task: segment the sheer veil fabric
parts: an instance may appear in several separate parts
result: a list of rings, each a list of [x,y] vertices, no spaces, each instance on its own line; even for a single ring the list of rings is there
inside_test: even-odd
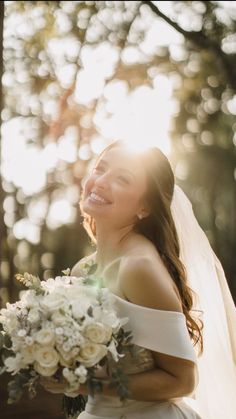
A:
[[[198,357],[199,382],[194,395],[194,402],[196,407],[203,419],[236,419],[236,310],[221,263],[211,247],[206,235],[200,226],[194,214],[191,203],[181,188],[177,184],[175,186],[171,209],[180,244],[180,258],[186,269],[188,284],[195,293],[194,300],[193,314],[199,315],[204,322],[203,337],[204,349],[202,355]],[[186,397],[185,401],[191,404],[191,400]]]

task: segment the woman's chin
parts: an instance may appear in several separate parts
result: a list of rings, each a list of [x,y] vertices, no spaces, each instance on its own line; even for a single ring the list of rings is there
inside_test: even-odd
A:
[[[104,215],[104,216],[108,214],[109,209],[108,207],[112,204],[103,204],[105,205],[91,203],[87,202],[84,202],[81,206],[82,211],[88,215],[89,215],[95,218],[100,216]]]

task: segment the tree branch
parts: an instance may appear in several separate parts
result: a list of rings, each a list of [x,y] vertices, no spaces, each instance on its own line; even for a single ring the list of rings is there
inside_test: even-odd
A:
[[[222,71],[222,68],[228,81],[232,89],[236,91],[236,75],[235,54],[229,55],[225,53],[221,48],[220,44],[215,41],[216,40],[211,39],[204,34],[202,30],[198,31],[187,31],[181,27],[178,23],[174,21],[163,13],[152,1],[141,0],[141,5],[147,5],[157,16],[161,18],[176,30],[180,33],[188,40],[193,43],[199,48],[207,49],[212,52],[215,56],[217,63]]]

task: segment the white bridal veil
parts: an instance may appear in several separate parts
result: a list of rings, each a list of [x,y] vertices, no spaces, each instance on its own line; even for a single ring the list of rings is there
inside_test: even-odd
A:
[[[195,405],[203,419],[236,419],[236,310],[221,263],[211,247],[206,235],[198,223],[193,211],[191,203],[181,188],[175,184],[174,194],[171,206],[171,210],[178,234],[180,245],[180,258],[186,269],[189,285],[198,296],[194,300],[194,305],[193,309],[202,311],[201,319],[204,321],[203,338],[204,347],[203,354],[198,358],[199,382],[195,394]]]

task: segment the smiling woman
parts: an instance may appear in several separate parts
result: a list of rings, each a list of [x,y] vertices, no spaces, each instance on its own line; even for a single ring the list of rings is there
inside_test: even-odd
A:
[[[225,415],[229,419],[234,419],[236,404],[234,390],[236,383],[235,361],[236,357],[236,312],[223,270],[206,237],[196,220],[190,202],[182,190],[176,184],[170,163],[165,155],[157,147],[133,152],[122,141],[116,141],[108,146],[100,155],[86,181],[80,203],[81,211],[84,217],[84,225],[96,246],[94,253],[76,264],[71,273],[76,276],[83,276],[85,267],[91,263],[96,265],[95,278],[114,295],[114,303],[120,315],[129,318],[128,328],[133,332],[133,343],[137,346],[138,354],[135,358],[128,354],[120,362],[121,371],[129,376],[128,384],[129,394],[128,399],[121,401],[112,387],[108,385],[106,372],[103,376],[103,393],[92,396],[84,383],[80,388],[80,394],[89,394],[85,410],[78,417],[82,419],[120,419],[124,417],[129,419],[221,419]],[[50,383],[48,390],[63,392],[63,385],[59,389]],[[199,316],[199,307],[203,314],[203,321]],[[210,384],[214,375],[214,390]]]

